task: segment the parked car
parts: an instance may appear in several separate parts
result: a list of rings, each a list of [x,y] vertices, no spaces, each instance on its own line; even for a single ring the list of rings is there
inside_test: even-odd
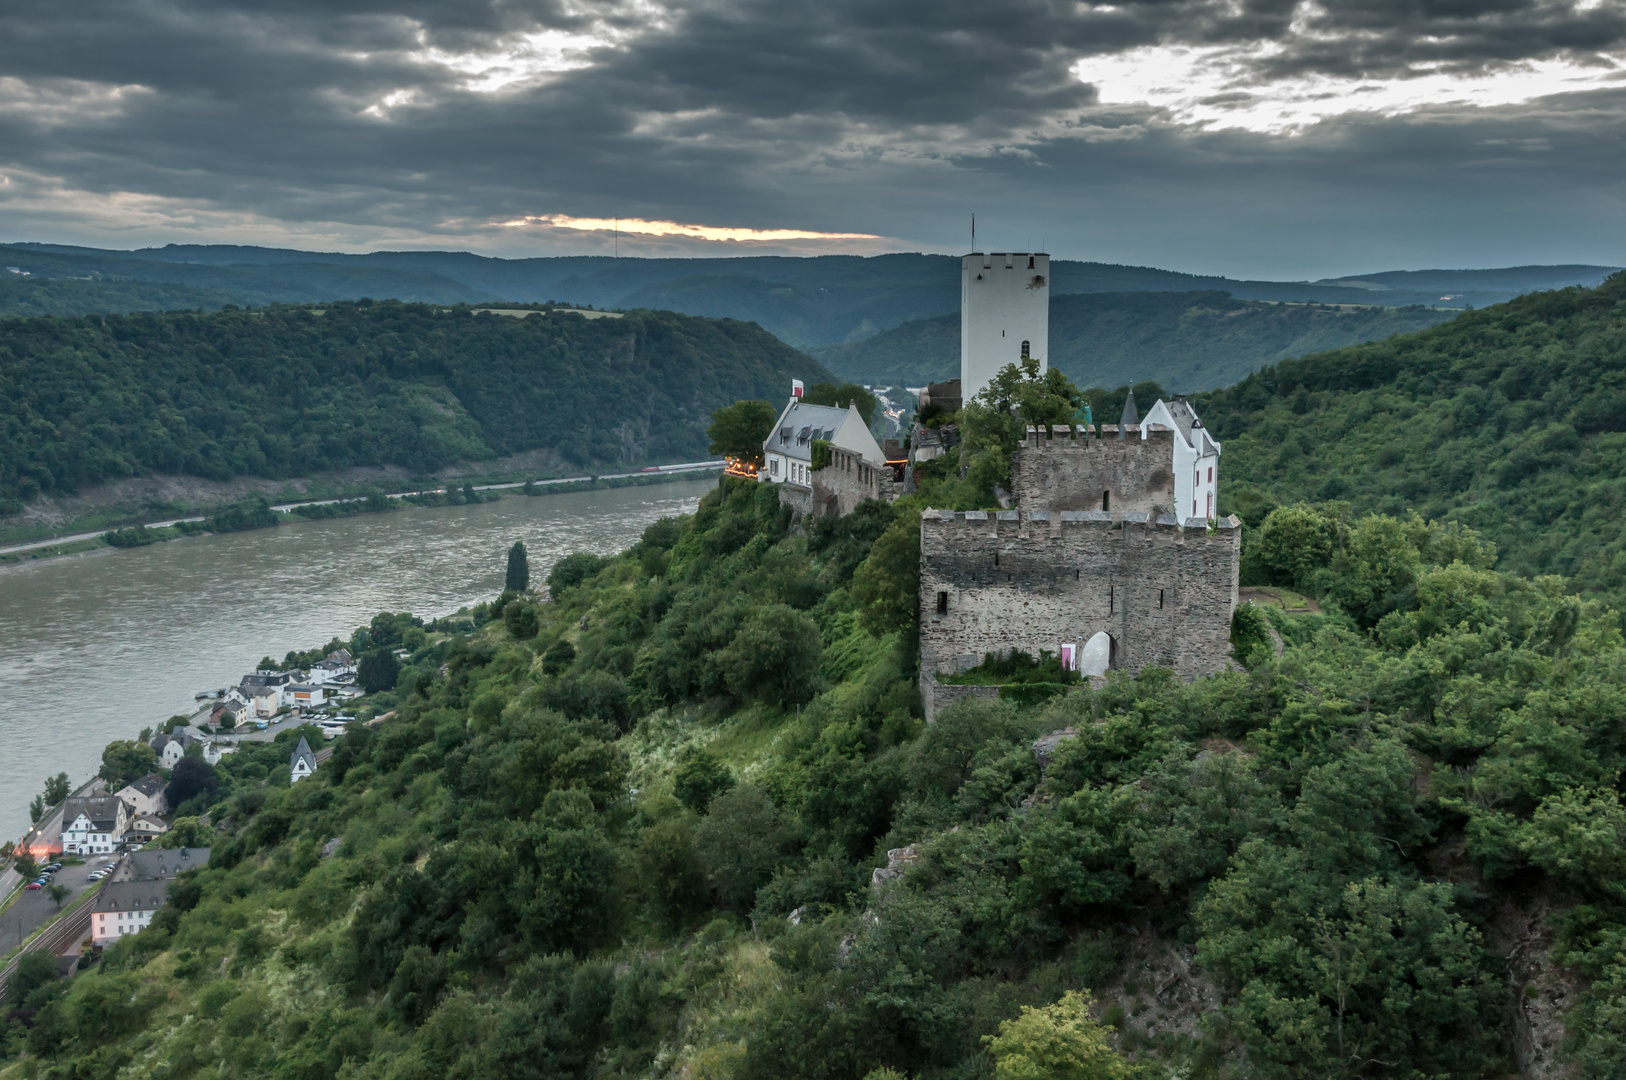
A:
[[[55,872],[60,870],[63,868],[63,864],[59,862],[54,862],[45,867],[45,870],[49,872]]]
[[[28,883],[25,887],[26,890],[39,890],[43,888],[43,884],[39,881],[33,881]]]

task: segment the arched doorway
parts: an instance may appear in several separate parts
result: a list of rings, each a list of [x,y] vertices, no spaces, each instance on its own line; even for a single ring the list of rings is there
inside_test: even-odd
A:
[[[1103,676],[1115,664],[1115,642],[1109,634],[1104,631],[1096,634],[1085,643],[1080,653],[1079,670],[1084,677]]]

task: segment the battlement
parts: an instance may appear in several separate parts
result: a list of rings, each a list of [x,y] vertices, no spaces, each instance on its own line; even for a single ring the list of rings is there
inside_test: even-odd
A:
[[[1186,679],[1223,670],[1229,651],[1230,622],[1237,599],[1241,538],[1240,521],[1232,515],[1214,522],[1132,510],[1116,514],[1095,510],[952,511],[924,510],[921,521],[920,608],[921,671],[925,674],[966,670],[991,652],[1059,653],[1063,644],[1078,648],[1104,634],[1112,667],[1136,670],[1148,665],[1169,667]]]
[[[1145,449],[1148,444],[1163,447],[1172,445],[1174,433],[1172,429],[1160,424],[1143,425],[1133,424],[1121,426],[1109,424],[1105,425],[1057,425],[1046,427],[1028,425],[1024,445],[1039,449],[1057,449],[1085,447],[1102,440],[1119,441],[1119,432],[1123,434],[1122,442],[1136,441]]]
[[[1104,526],[1114,531],[1135,525],[1159,530],[1174,530],[1184,534],[1190,529],[1209,534],[1209,521],[1201,518],[1188,518],[1182,522],[1173,513],[1152,514],[1148,512],[1130,510],[1116,516],[1109,512],[1067,510],[1059,511],[1037,510],[963,511],[927,509],[922,512],[922,529],[930,527],[940,530],[952,522],[962,529],[991,529],[997,535],[1003,527],[1006,535],[1022,535],[1037,525],[1059,530],[1080,526]],[[1234,515],[1213,522],[1216,535],[1241,529],[1241,521]]]

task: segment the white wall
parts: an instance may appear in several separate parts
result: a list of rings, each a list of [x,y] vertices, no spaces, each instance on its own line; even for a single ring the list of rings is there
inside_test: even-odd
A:
[[[1029,341],[1030,355],[1039,360],[1041,373],[1048,368],[1048,303],[1050,291],[1049,256],[1041,253],[975,254],[962,257],[962,332],[961,365],[962,395],[967,402],[988,383],[1000,368],[1020,361],[1022,341]]]

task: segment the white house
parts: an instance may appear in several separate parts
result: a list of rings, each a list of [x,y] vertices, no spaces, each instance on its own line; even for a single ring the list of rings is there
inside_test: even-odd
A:
[[[127,837],[134,842],[143,843],[167,832],[170,826],[157,816],[150,814],[139,814],[131,822]]]
[[[1002,368],[1029,358],[1038,360],[1041,374],[1047,369],[1048,347],[1049,255],[1041,253],[973,253],[962,257],[961,392],[965,401],[973,399]]]
[[[310,672],[311,682],[323,685],[339,682],[347,676],[354,676],[357,670],[355,662],[348,650],[341,649],[328,654],[324,659],[313,666]]]
[[[153,916],[166,899],[167,884],[155,881],[119,881],[104,884],[94,898],[92,906],[92,939],[95,946],[105,946],[128,934],[136,933],[148,926]]]
[[[294,783],[313,774],[316,770],[316,764],[315,755],[302,735],[297,746],[290,759],[290,783]]]
[[[1217,516],[1217,490],[1221,444],[1211,436],[1187,401],[1177,398],[1172,401],[1157,400],[1140,426],[1143,440],[1152,425],[1174,430],[1173,467],[1176,515],[1184,519],[1210,520]],[[1133,408],[1132,393],[1126,408],[1126,416]]]
[[[165,768],[173,769],[185,754],[186,748],[195,742],[206,749],[211,741],[210,737],[200,729],[189,725],[176,727],[173,731],[155,736],[151,744],[158,754],[160,765]]]
[[[296,708],[314,708],[323,706],[327,700],[325,687],[311,684],[290,684],[282,688],[284,703]]]
[[[67,799],[63,808],[62,850],[68,854],[97,854],[110,853],[124,840],[131,818],[128,805],[120,797],[104,795],[92,797]]]
[[[128,805],[131,817],[146,815],[160,816],[168,811],[165,795],[165,782],[154,773],[149,774],[127,785],[116,793],[118,798],[122,800]]]
[[[812,444],[819,440],[828,441],[833,447],[848,451],[867,465],[877,468],[886,468],[886,458],[854,404],[843,408],[805,404],[798,398],[792,398],[782,412],[763,445],[764,465],[758,476],[759,482],[787,484],[812,489]]]
[[[236,745],[216,742],[210,742],[204,746],[203,755],[205,762],[212,766],[218,765],[223,757],[236,752],[240,748]]]

